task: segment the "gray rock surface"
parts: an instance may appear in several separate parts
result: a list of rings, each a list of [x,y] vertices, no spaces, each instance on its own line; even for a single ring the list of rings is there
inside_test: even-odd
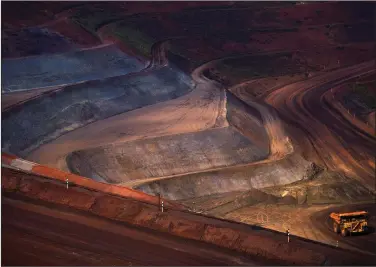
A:
[[[85,50],[68,52],[59,54],[32,56],[23,58],[9,59],[2,60],[2,91],[8,92],[10,91],[25,90],[50,86],[56,86],[66,84],[72,84],[89,80],[93,80],[122,75],[132,72],[140,71],[144,66],[134,58],[128,56],[113,45],[98,48]]]
[[[99,81],[90,82],[69,86],[60,91],[30,101],[18,108],[2,114],[2,150],[24,157],[33,149],[65,133],[92,122],[106,118],[114,115],[175,98],[186,94],[192,90],[192,85],[190,77],[171,67],[165,67],[158,70],[132,75],[110,78]]]

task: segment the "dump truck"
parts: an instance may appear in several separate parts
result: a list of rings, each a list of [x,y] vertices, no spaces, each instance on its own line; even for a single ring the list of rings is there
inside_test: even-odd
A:
[[[350,235],[352,233],[364,233],[368,231],[368,225],[367,223],[369,214],[365,211],[356,211],[358,212],[338,213],[334,213],[334,212],[330,214],[330,218],[333,220],[333,229],[336,234],[341,233],[341,235],[345,237],[346,236]]]

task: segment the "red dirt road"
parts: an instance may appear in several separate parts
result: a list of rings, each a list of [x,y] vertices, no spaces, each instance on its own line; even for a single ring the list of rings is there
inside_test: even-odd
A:
[[[33,201],[23,199],[15,194],[3,192],[2,201],[2,213],[3,217],[2,224],[2,265],[123,265],[127,266],[138,265],[178,265],[182,266],[193,265],[254,265],[255,263],[238,254],[200,242],[173,237],[150,230],[142,230],[111,221],[59,206]]]
[[[334,242],[338,241],[340,246],[349,248],[356,249],[360,251],[376,255],[376,233],[375,229],[376,225],[376,202],[371,204],[356,204],[343,206],[326,209],[322,211],[318,212],[312,216],[311,220],[314,222],[317,229]],[[333,222],[328,215],[332,212],[349,212],[356,211],[365,210],[369,212],[370,216],[368,224],[370,228],[369,233],[365,234],[356,234],[351,236],[345,237],[341,237],[340,235],[333,232]]]
[[[375,139],[370,136],[368,137],[358,131],[356,127],[353,127],[352,123],[342,119],[340,114],[337,114],[328,107],[323,101],[322,95],[328,90],[359,76],[368,73],[374,69],[374,61],[364,63],[341,69],[303,81],[282,87],[268,95],[266,99],[267,103],[275,107],[284,118],[298,125],[308,133],[316,149],[329,169],[336,171],[342,171],[349,176],[357,179],[370,189],[374,191],[374,168],[369,160],[373,154],[375,146]]]

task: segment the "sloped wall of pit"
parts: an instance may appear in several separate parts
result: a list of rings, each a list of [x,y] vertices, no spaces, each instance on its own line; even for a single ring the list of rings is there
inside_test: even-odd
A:
[[[186,94],[192,90],[192,82],[190,78],[173,67],[164,67],[158,70],[110,78],[99,81],[93,81],[66,87],[61,90],[30,101],[18,108],[14,108],[2,114],[2,150],[24,157],[35,148],[65,133],[92,122],[107,118],[114,115],[175,98]]]
[[[144,66],[137,60],[123,53],[114,45],[107,45],[96,48],[68,52],[60,54],[43,55],[12,59],[8,59],[2,60],[2,91],[7,92],[52,86],[65,85],[77,83],[90,80],[102,79],[127,74],[127,73],[140,71]]]
[[[72,152],[67,160],[71,171],[85,176],[107,181],[113,183],[121,183],[143,179],[155,178],[195,172],[199,172],[216,168],[246,164],[266,158],[269,153],[268,137],[256,110],[252,109],[231,94],[225,97],[226,103],[226,116],[229,127],[214,128],[198,132],[179,134],[110,145],[98,148]]]
[[[173,200],[177,200],[186,199],[227,192],[247,190],[255,188],[257,189],[267,187],[287,184],[309,178],[314,167],[311,163],[305,160],[298,155],[292,155],[281,160],[268,163],[258,163],[247,166],[229,168],[221,170],[192,174],[146,183],[134,188],[148,194],[155,195],[159,193],[164,197]]]
[[[222,128],[193,133],[174,135],[110,145],[104,147],[73,152],[68,158],[70,167],[73,172],[89,177],[93,177],[100,176],[105,180],[112,183],[119,183],[134,180],[182,174],[192,172],[199,172],[208,169],[249,163],[267,157],[268,151],[261,149],[233,128],[231,127]]]

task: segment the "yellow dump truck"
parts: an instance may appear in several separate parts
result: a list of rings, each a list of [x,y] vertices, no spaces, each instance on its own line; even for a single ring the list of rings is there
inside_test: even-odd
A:
[[[333,221],[333,229],[335,233],[341,233],[342,236],[347,236],[351,234],[352,233],[362,233],[367,232],[368,228],[367,226],[368,216],[368,212],[364,211],[356,211],[358,212],[340,213],[332,213],[331,212],[330,217]]]

